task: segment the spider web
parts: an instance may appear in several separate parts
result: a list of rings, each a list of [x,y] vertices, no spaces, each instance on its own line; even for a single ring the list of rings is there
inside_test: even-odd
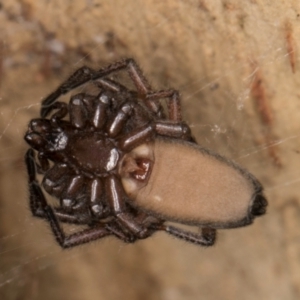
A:
[[[136,41],[131,36],[124,42],[121,29],[115,31],[87,28],[94,32],[93,39],[79,43],[66,36],[65,40],[44,27],[47,22],[36,21],[35,6],[24,0],[20,7],[14,1],[10,1],[0,12],[0,21],[12,26],[0,33],[0,173],[1,182],[0,205],[0,293],[8,299],[16,299],[21,292],[25,297],[40,299],[43,291],[49,290],[49,278],[61,288],[60,278],[66,278],[64,284],[72,285],[77,280],[91,287],[96,273],[84,273],[83,267],[88,265],[91,272],[95,264],[105,267],[110,276],[98,270],[97,276],[102,293],[110,299],[117,299],[116,284],[107,287],[110,277],[136,287],[136,294],[145,299],[154,299],[145,282],[151,281],[155,291],[159,291],[163,299],[192,299],[200,295],[208,299],[215,299],[219,297],[207,280],[223,281],[226,271],[231,270],[235,279],[242,273],[247,277],[244,285],[245,299],[254,299],[262,295],[274,299],[297,299],[299,234],[292,228],[299,228],[299,148],[300,133],[298,123],[299,118],[297,82],[295,78],[296,58],[292,29],[289,22],[270,21],[269,17],[256,14],[237,17],[245,27],[250,21],[254,33],[260,27],[264,29],[259,39],[252,38],[248,49],[242,43],[232,46],[226,39],[231,39],[233,24],[228,23],[223,32],[208,19],[218,14],[218,7],[209,6],[205,1],[199,1],[197,9],[193,1],[185,3],[175,0],[176,7],[162,14],[160,6],[153,7],[147,12],[143,12],[133,20],[140,24],[139,32],[146,32],[139,41],[143,48],[138,50],[131,47]],[[136,55],[139,63],[153,86],[158,89],[173,87],[181,92],[184,119],[188,122],[199,144],[212,149],[236,161],[247,168],[262,181],[271,204],[268,217],[260,220],[256,228],[237,230],[237,236],[221,236],[218,246],[210,252],[173,240],[162,234],[134,245],[125,245],[110,238],[64,252],[57,247],[46,223],[31,216],[28,206],[27,177],[23,162],[26,147],[23,136],[30,119],[38,116],[40,101],[71,73],[84,63],[97,68],[132,54]],[[175,275],[167,272],[166,277],[171,276],[170,282],[161,274],[170,266],[158,259],[170,252],[172,258],[179,261],[174,268]],[[276,291],[260,286],[260,280],[265,277],[276,286]],[[260,266],[249,275],[246,263],[243,258],[247,255],[252,264]],[[200,10],[203,36],[195,36],[195,27],[200,26],[197,17]],[[241,291],[229,278],[224,281],[235,292]],[[226,1],[227,9],[235,13],[243,10],[235,4],[231,7]],[[189,257],[201,261],[201,271],[194,266]],[[181,41],[176,41],[172,29],[177,23],[177,35],[182,37]],[[133,4],[123,7],[126,11],[133,11],[141,6],[140,2],[135,9]],[[135,284],[134,271],[141,276],[142,284]],[[292,13],[287,9],[280,20],[289,19]],[[73,277],[65,274],[67,268],[79,274]],[[244,242],[240,249],[232,250],[241,238]],[[181,10],[190,12],[189,17],[183,20]],[[183,277],[190,272],[194,275],[186,283]],[[22,26],[27,29],[29,35],[22,38]],[[69,291],[67,296],[76,300],[77,295]],[[85,10],[97,2],[87,1]],[[274,69],[285,75],[273,76]],[[276,276],[276,266],[280,269],[281,275]],[[122,272],[127,273],[130,279],[124,279]],[[71,226],[71,231],[77,231],[77,226]],[[230,300],[230,291],[224,297]],[[220,290],[225,291],[225,287],[221,285]],[[170,54],[172,47],[177,50]],[[80,24],[78,29],[85,31]],[[241,41],[246,38],[238,35]],[[44,299],[51,296],[51,291]],[[198,56],[206,57],[205,61]]]

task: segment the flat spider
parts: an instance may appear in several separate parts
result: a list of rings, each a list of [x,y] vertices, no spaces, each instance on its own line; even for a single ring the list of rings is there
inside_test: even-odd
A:
[[[150,237],[156,230],[161,230],[186,241],[205,246],[213,245],[216,237],[216,229],[237,227],[250,224],[255,217],[265,213],[267,202],[262,193],[262,186],[250,173],[219,155],[197,145],[191,134],[188,125],[181,120],[179,92],[172,90],[154,91],[133,59],[126,59],[96,71],[86,67],[80,68],[42,102],[41,118],[31,120],[25,139],[31,147],[27,152],[25,159],[29,177],[30,207],[33,215],[47,220],[59,245],[64,248],[72,247],[111,235],[115,236],[127,243]],[[56,100],[61,96],[85,83],[90,83],[97,88],[97,94],[80,93],[72,96],[68,104]],[[124,69],[127,71],[136,88],[132,90],[112,79],[112,74]],[[57,204],[54,208],[47,202],[39,182],[36,177],[36,172],[43,174],[42,186],[47,193],[57,199]],[[201,227],[201,232],[191,232],[169,225],[166,221],[170,221]],[[59,223],[66,223],[87,226],[75,233],[67,235]],[[166,115],[160,99],[166,99],[168,110]]]

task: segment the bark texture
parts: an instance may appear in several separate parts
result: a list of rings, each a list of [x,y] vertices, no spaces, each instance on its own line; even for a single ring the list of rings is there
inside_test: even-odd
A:
[[[299,92],[300,1],[225,0],[107,1],[88,0],[84,1],[6,0],[0,4],[0,251],[0,299],[16,299],[129,299],[204,299],[209,300],[226,299],[300,299],[300,201],[299,197],[300,159],[300,111]],[[122,57],[134,57],[139,63],[152,84],[158,89],[173,87],[181,92],[184,117],[191,126],[199,143],[237,161],[251,171],[264,184],[269,202],[268,214],[247,228],[219,232],[219,239],[215,247],[206,249],[187,244],[160,233],[149,239],[133,245],[127,245],[110,238],[63,252],[55,243],[46,223],[32,217],[28,208],[27,178],[23,158],[27,147],[23,139],[28,121],[38,115],[40,101],[79,66],[86,64],[96,69]]]

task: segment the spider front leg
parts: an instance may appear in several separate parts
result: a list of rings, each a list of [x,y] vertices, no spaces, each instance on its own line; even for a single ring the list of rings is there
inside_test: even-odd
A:
[[[98,130],[102,129],[103,125],[105,124],[106,118],[106,110],[109,104],[108,98],[101,93],[95,101],[95,97],[84,93],[80,93],[73,96],[71,98],[69,105],[70,123],[76,128],[80,129],[84,129],[88,125],[93,127]]]
[[[104,77],[118,71],[125,69],[128,73],[131,79],[135,85],[138,91],[141,95],[145,95],[150,91],[152,90],[151,86],[147,80],[144,76],[141,70],[135,60],[131,58],[129,58],[112,64],[106,67],[100,69],[93,74],[93,80],[100,79],[98,78]]]
[[[108,228],[101,224],[96,227],[85,229],[79,232],[70,235],[66,235],[60,225],[55,211],[48,205],[44,195],[42,191],[36,178],[36,174],[34,156],[34,152],[31,148],[26,152],[25,161],[29,177],[30,206],[33,215],[44,218],[48,220],[53,233],[57,241],[62,248],[67,248],[92,241],[113,234]]]
[[[151,86],[143,75],[142,72],[135,61],[132,59],[126,59],[121,61],[114,63],[106,67],[102,68],[97,71],[85,66],[82,67],[76,71],[64,82],[53,92],[47,97],[43,100],[41,110],[41,117],[44,118],[49,114],[52,109],[52,105],[59,97],[80,86],[88,82],[89,81],[98,79],[107,76],[112,73],[126,69],[129,75],[133,81],[138,90],[141,95],[144,95],[151,90]]]
[[[110,90],[113,92],[117,92],[119,93],[125,91],[127,91],[127,88],[123,85],[111,79],[105,78],[101,78],[94,81],[93,82],[97,87],[105,89]]]
[[[52,104],[61,96],[65,94],[79,86],[89,81],[95,73],[95,71],[88,67],[84,66],[77,70],[64,82],[53,92],[45,98],[42,102],[41,110],[40,113],[42,118],[45,118],[50,112],[53,108],[52,109]]]

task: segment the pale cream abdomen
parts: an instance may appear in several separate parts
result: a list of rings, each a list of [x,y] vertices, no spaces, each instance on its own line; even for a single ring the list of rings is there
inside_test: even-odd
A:
[[[179,143],[159,139],[154,142],[153,150],[154,154],[154,162],[152,171],[148,183],[144,186],[131,194],[134,204],[148,211],[152,211],[166,219],[180,222],[188,224],[205,225],[213,224],[221,227],[225,223],[235,223],[246,217],[249,213],[255,194],[255,183],[259,185],[251,175],[245,171],[221,158],[207,153],[196,145],[194,146],[189,143]]]

